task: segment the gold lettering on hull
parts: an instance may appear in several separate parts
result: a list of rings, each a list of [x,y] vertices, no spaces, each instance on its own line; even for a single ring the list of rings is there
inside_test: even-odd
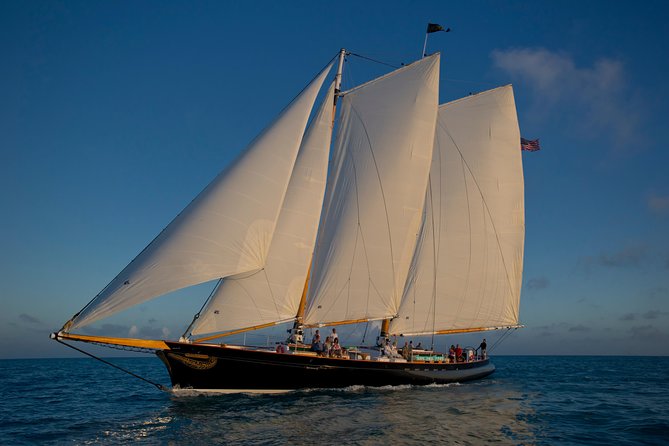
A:
[[[166,353],[167,356],[176,360],[191,368],[199,370],[207,370],[212,368],[216,366],[217,362],[217,358],[205,355],[201,355],[189,354],[184,355],[171,352]]]

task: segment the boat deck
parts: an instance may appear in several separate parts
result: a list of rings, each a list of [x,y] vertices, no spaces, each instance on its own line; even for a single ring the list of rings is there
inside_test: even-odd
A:
[[[311,350],[310,346],[306,344],[287,344],[288,350],[284,352],[278,351],[269,347],[251,346],[246,346],[227,344],[213,344],[203,343],[202,345],[209,347],[217,347],[271,353],[279,355],[294,356],[300,356],[324,358],[335,360],[370,362],[368,361],[399,363],[418,364],[465,364],[478,363],[487,361],[487,357],[474,356],[473,358],[466,357],[459,361],[454,361],[449,359],[447,354],[436,352],[429,350],[414,349],[412,355],[411,359],[403,358],[401,354],[391,357],[380,355],[378,350],[373,348],[365,348],[368,352],[364,352],[358,347],[344,348],[341,357],[337,356],[333,356],[323,355]]]

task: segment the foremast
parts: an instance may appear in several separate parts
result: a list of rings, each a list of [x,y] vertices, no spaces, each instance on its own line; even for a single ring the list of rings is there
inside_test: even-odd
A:
[[[303,320],[306,307],[306,303],[308,292],[309,281],[311,276],[311,269],[313,265],[313,257],[306,278],[306,279],[293,326],[288,332],[291,333],[287,341],[291,343],[302,343],[304,340],[304,327]],[[334,94],[332,120],[332,127],[334,127],[338,98],[341,91],[341,85],[344,61],[347,53],[345,48],[341,48],[339,54],[337,69],[334,82]]]

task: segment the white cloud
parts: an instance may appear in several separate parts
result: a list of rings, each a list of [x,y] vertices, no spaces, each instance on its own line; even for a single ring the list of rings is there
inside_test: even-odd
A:
[[[529,86],[535,96],[534,101],[535,112],[551,114],[559,112],[563,118],[567,109],[567,124],[579,130],[581,134],[593,138],[605,137],[607,142],[618,149],[628,147],[638,148],[638,126],[641,118],[639,108],[634,106],[623,63],[619,59],[601,58],[588,67],[579,67],[571,56],[543,49],[522,49],[497,50],[493,51],[492,58],[496,67],[508,73],[513,79]]]

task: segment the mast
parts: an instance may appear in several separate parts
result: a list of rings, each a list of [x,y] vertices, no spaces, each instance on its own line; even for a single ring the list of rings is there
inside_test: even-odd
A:
[[[389,334],[389,330],[391,319],[383,319],[381,328],[379,336],[377,338],[377,346],[379,347],[383,347],[386,343],[387,338],[388,340]]]
[[[303,318],[306,306],[306,300],[308,292],[308,286],[311,274],[311,270],[313,263],[313,258],[307,273],[307,275],[298,309],[292,329],[288,330],[290,334],[287,342],[299,343],[303,343],[303,333],[304,327],[303,322]],[[341,91],[341,84],[344,61],[345,61],[346,52],[345,48],[340,48],[338,64],[334,82],[334,95],[332,121],[333,128],[336,114],[336,108],[339,95]]]
[[[336,106],[338,100],[338,96],[341,90],[340,89],[342,77],[343,67],[344,62],[346,53],[346,51],[343,47],[340,51],[337,72],[335,78],[335,92],[334,105]]]

